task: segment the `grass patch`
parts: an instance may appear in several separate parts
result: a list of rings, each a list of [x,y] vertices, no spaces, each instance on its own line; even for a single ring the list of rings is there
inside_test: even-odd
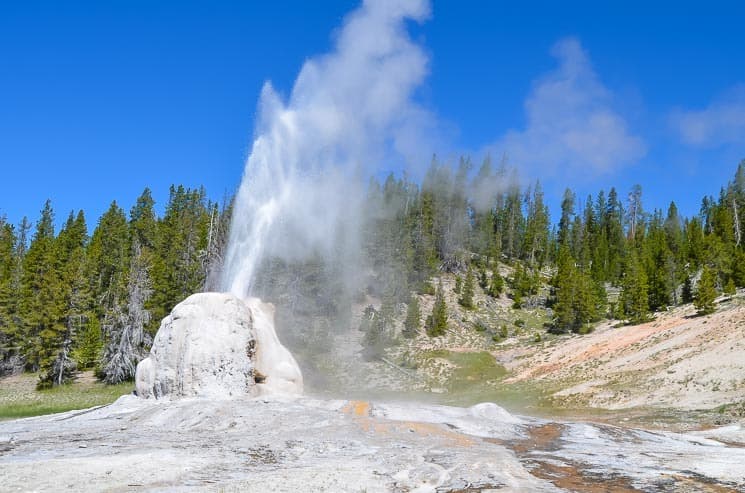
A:
[[[447,360],[456,367],[450,375],[446,384],[449,393],[454,394],[466,392],[481,392],[492,387],[504,377],[507,372],[505,368],[497,363],[494,357],[489,352],[457,352],[445,350],[434,350],[427,353],[426,358],[439,358]]]
[[[88,408],[111,403],[121,396],[132,392],[134,385],[130,382],[117,385],[106,385],[93,380],[89,375],[85,375],[77,381],[70,384],[43,390],[34,389],[39,376],[32,374],[26,374],[0,379],[0,420],[12,419],[35,416]]]
[[[459,385],[465,382],[474,382],[474,383],[499,380],[505,376],[506,372],[505,368],[497,363],[492,355],[486,352],[456,352],[444,350],[431,351],[431,357],[435,357],[447,359],[457,367],[454,371],[451,377],[451,384],[455,384]]]
[[[493,402],[511,412],[516,413],[543,416],[550,416],[554,414],[555,408],[548,397],[545,389],[538,385],[524,382],[509,384],[500,382],[495,385],[467,385],[440,396],[440,403],[448,405],[461,406],[469,406],[484,402]]]
[[[448,360],[456,366],[447,383],[448,392],[436,396],[437,403],[458,406],[469,406],[483,402],[493,402],[513,412],[535,414],[550,414],[554,407],[549,398],[550,393],[544,386],[526,382],[507,384],[502,381],[508,372],[489,352],[455,352],[442,349],[426,352],[426,358],[440,358]]]
[[[532,309],[525,309],[517,310],[514,315],[516,319],[514,323],[517,325],[518,321],[522,321],[521,327],[525,327],[527,329],[535,329],[539,330],[543,328],[545,323],[550,322],[550,320],[545,309],[541,308],[536,308]]]

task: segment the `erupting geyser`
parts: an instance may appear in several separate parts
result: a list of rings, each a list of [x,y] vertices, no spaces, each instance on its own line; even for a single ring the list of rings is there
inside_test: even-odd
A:
[[[343,267],[358,252],[358,235],[362,216],[361,203],[367,176],[379,172],[381,163],[400,162],[421,151],[420,137],[431,116],[413,101],[412,95],[427,73],[427,58],[420,46],[412,42],[406,27],[406,20],[421,20],[430,13],[427,0],[376,1],[367,1],[347,18],[331,53],[308,60],[301,69],[288,99],[284,103],[268,82],[262,90],[255,138],[234,205],[230,237],[221,281],[222,289],[241,297],[255,294],[256,276],[263,262],[271,257],[290,262],[321,257]]]
[[[427,0],[394,1],[367,1],[348,17],[338,36],[333,52],[306,61],[285,104],[268,82],[262,90],[256,135],[234,206],[230,237],[220,287],[229,294],[199,294],[186,299],[164,320],[154,342],[150,357],[137,366],[137,393],[143,396],[228,396],[263,392],[296,394],[302,391],[302,375],[292,355],[281,345],[274,329],[274,308],[256,298],[256,276],[263,263],[272,258],[290,262],[320,257],[341,267],[356,266],[364,176],[380,171],[375,167],[386,160],[400,162],[421,151],[421,129],[428,127],[429,115],[411,97],[426,75],[428,60],[421,47],[410,40],[406,20],[422,20],[430,13]]]

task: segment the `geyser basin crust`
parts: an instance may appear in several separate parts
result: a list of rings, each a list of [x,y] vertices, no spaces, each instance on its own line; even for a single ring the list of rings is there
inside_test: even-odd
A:
[[[233,295],[225,293],[200,293],[191,296],[176,306],[168,317],[164,318],[154,340],[150,355],[138,365],[136,375],[137,394],[141,397],[170,398],[193,397],[226,398],[269,393],[302,394],[302,375],[296,362],[288,350],[281,345],[274,330],[274,310],[272,305],[253,298],[247,303]]]
[[[181,491],[300,492],[431,492],[495,490],[505,492],[612,491],[742,491],[745,486],[745,447],[713,441],[707,436],[737,437],[741,427],[692,435],[635,430],[587,423],[555,422],[513,416],[492,403],[463,408],[411,403],[388,404],[362,401],[320,400],[307,398],[145,399],[125,395],[112,406],[0,423],[0,489],[7,491]]]

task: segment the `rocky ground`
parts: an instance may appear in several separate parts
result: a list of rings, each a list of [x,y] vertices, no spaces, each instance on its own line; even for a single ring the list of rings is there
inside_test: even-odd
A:
[[[408,403],[388,404],[364,401],[263,398],[223,400],[190,399],[168,402],[125,396],[112,405],[81,411],[0,423],[0,473],[3,491],[266,491],[395,492],[558,491],[600,492],[666,491],[745,491],[745,433],[739,425],[693,434],[643,431],[612,426],[515,417],[492,403],[463,408]]]

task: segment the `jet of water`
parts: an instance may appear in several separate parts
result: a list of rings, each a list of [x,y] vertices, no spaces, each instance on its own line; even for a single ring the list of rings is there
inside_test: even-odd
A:
[[[223,289],[244,298],[252,293],[259,267],[269,257],[292,261],[303,260],[319,254],[327,258],[357,248],[359,227],[364,213],[361,206],[364,177],[374,173],[383,162],[397,156],[403,159],[420,152],[429,114],[412,99],[427,73],[428,59],[420,46],[412,41],[406,24],[407,20],[422,21],[430,14],[427,0],[368,0],[347,17],[330,52],[307,61],[303,66],[286,103],[267,82],[261,93],[256,135],[234,206],[230,237],[221,282]]]

